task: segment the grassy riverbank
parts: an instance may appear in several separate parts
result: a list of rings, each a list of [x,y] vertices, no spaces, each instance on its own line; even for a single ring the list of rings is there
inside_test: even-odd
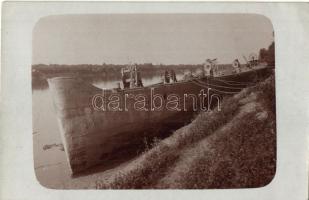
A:
[[[273,179],[276,169],[276,136],[275,103],[275,88],[273,75],[253,87],[245,89],[235,96],[224,99],[222,103],[222,111],[217,111],[205,112],[198,114],[194,120],[188,125],[177,130],[169,137],[162,140],[154,140],[153,144],[148,147],[142,155],[135,159],[120,171],[114,174],[107,180],[102,181],[98,178],[96,187],[99,189],[108,188],[118,189],[139,188],[230,188],[259,187],[267,185]]]

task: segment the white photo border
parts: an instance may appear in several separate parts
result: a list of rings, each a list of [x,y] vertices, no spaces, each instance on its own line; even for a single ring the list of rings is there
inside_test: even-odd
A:
[[[296,199],[303,200],[308,198],[308,167],[307,163],[308,157],[308,139],[309,111],[308,107],[309,97],[308,81],[309,67],[309,44],[308,40],[309,30],[309,5],[304,3],[244,3],[174,2],[40,2],[13,2],[7,1],[2,4],[2,61],[0,132],[0,199],[68,199],[135,199],[175,199],[179,200],[192,199],[212,199],[221,200],[225,199],[250,200]],[[48,189],[40,185],[36,178],[33,165],[31,69],[32,57],[32,31],[37,21],[42,17],[53,15],[80,14],[110,14],[112,13],[213,13],[220,14],[229,13],[260,14],[270,19],[273,25],[275,37],[276,81],[277,135],[277,168],[275,177],[271,183],[261,188],[243,189],[215,189],[193,190],[58,190]]]

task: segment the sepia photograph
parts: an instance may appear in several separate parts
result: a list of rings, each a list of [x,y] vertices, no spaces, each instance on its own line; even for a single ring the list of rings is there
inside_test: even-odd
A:
[[[225,189],[260,188],[270,184],[276,174],[277,162],[277,147],[275,65],[275,33],[271,20],[260,14],[184,14],[176,13],[154,14],[79,14],[49,15],[39,19],[32,32],[32,89],[33,161],[36,178],[43,187],[54,189]]]

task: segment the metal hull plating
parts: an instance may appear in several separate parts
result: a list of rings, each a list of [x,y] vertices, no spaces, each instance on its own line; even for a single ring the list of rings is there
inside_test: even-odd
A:
[[[209,99],[204,99],[200,98],[201,90],[208,91],[208,96],[213,95],[221,96],[235,94],[250,83],[236,83],[235,80],[241,81],[249,75],[244,73],[243,75],[232,75],[219,77],[211,79],[199,78],[167,84],[158,84],[145,87],[120,90],[103,90],[78,79],[61,77],[48,79],[49,87],[52,93],[57,117],[59,124],[62,139],[69,164],[73,173],[82,171],[90,167],[103,162],[106,157],[129,144],[133,144],[141,140],[145,132],[151,127],[155,127],[160,124],[170,124],[183,122],[189,118],[194,111],[194,106],[196,103],[197,109],[201,109],[202,101],[204,102],[204,108],[209,106]],[[118,105],[121,110],[113,111],[107,108],[110,106],[114,108],[116,104],[106,104],[105,110],[101,109],[97,109],[94,105],[94,96],[103,95],[108,100],[112,95],[121,97]],[[179,100],[177,106],[178,110],[167,109],[167,102],[172,94],[178,96]],[[144,107],[148,110],[136,110],[138,95],[142,95],[146,98]],[[160,104],[161,99],[163,100],[162,109],[151,109],[154,107],[158,108]],[[196,101],[192,98],[188,94],[196,95]],[[217,98],[210,99],[216,105]],[[172,108],[177,104],[170,104]],[[124,100],[123,97],[132,97]],[[156,95],[161,97],[154,98]]]

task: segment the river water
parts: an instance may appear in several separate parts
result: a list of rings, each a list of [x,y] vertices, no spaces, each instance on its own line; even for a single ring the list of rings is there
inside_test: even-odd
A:
[[[65,152],[63,151],[61,138],[52,101],[52,97],[49,88],[43,89],[33,89],[32,93],[33,113],[33,137],[34,159],[34,166],[36,175],[39,182],[45,187],[58,189],[92,187],[88,185],[95,182],[93,175],[76,178],[71,177],[71,173],[67,162]],[[106,81],[103,80],[92,83],[99,88],[115,88],[120,80],[110,80]],[[161,82],[161,77],[157,75],[152,77],[143,78],[143,84],[145,86]],[[177,80],[182,79],[183,75],[181,74],[177,74]]]

